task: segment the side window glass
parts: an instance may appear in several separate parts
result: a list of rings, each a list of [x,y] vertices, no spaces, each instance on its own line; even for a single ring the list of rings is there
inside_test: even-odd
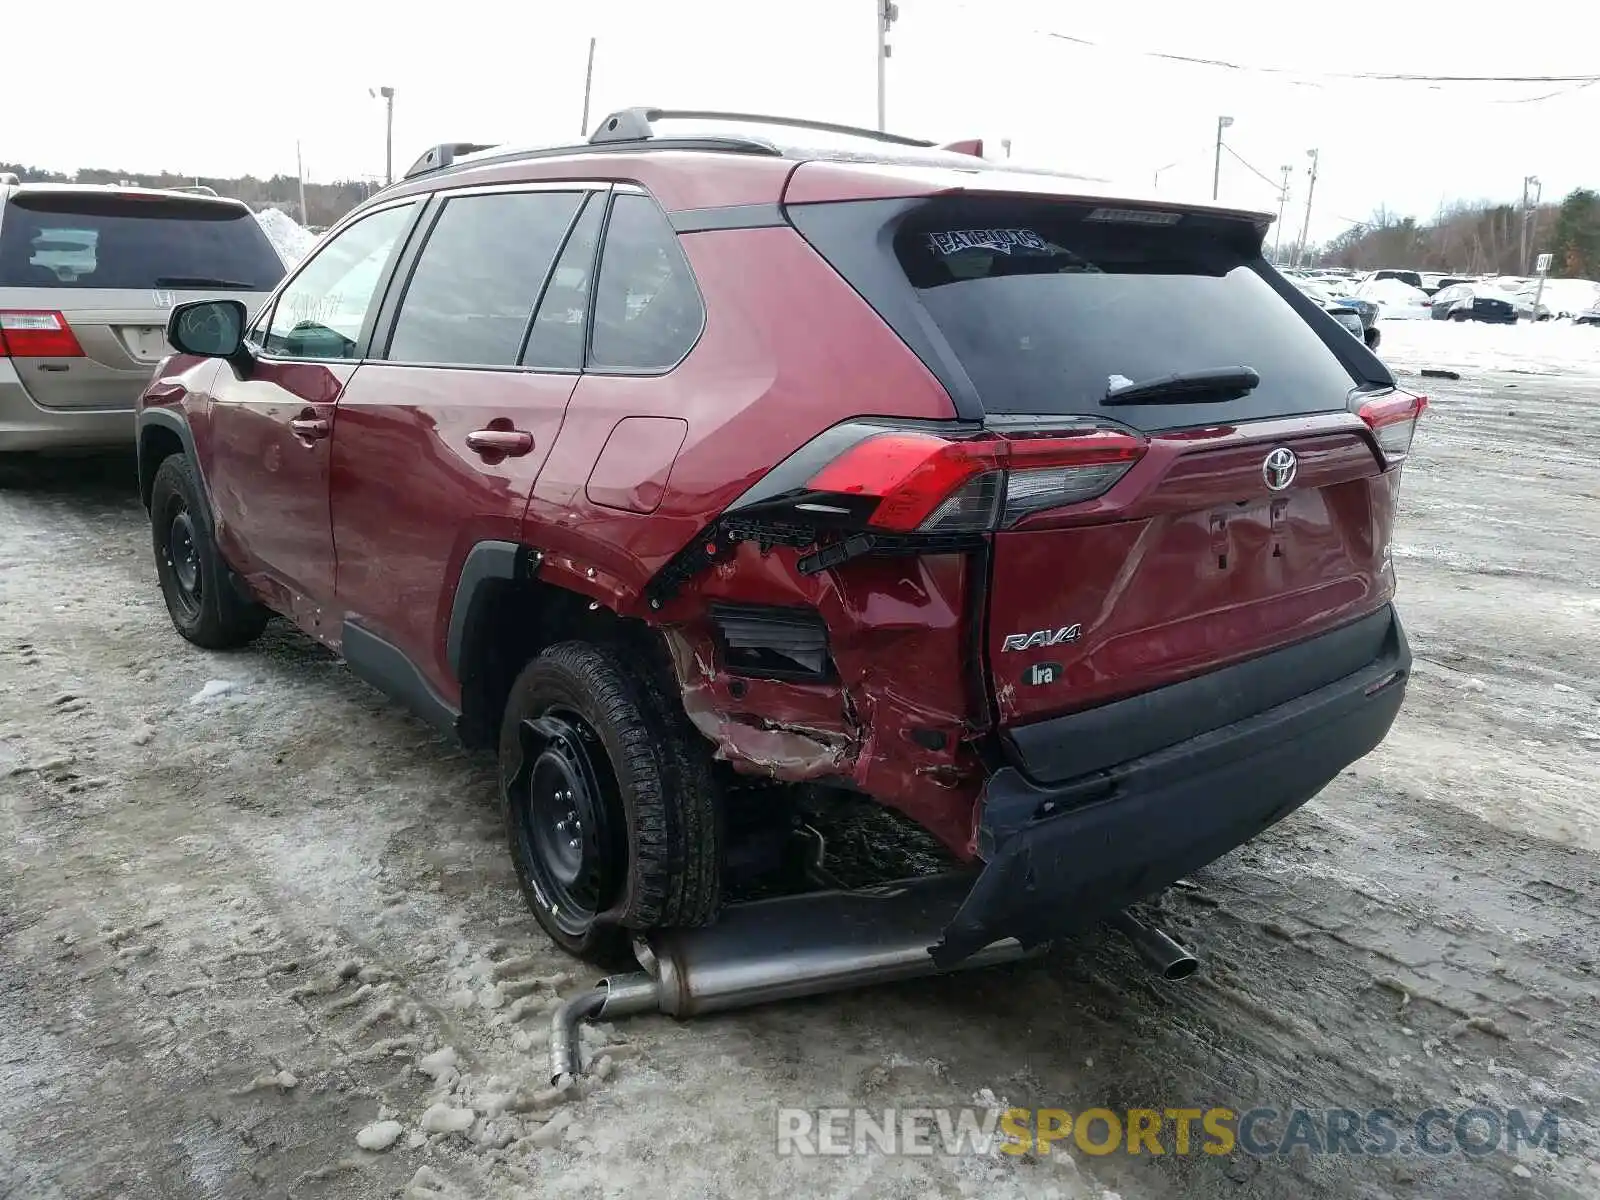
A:
[[[452,198],[446,203],[423,248],[399,308],[386,356],[390,361],[477,366],[515,366],[546,277],[583,198],[582,192],[516,192]]]
[[[356,355],[365,318],[378,299],[375,294],[384,269],[413,217],[414,203],[377,212],[354,223],[322,246],[279,296],[262,347],[269,354],[312,359],[349,359]]]
[[[615,197],[607,227],[596,291],[589,366],[599,369],[660,370],[671,368],[686,355],[698,337],[704,320],[701,300],[687,261],[663,212],[646,195],[624,194]]]
[[[583,364],[584,339],[599,231],[605,208],[605,194],[597,194],[590,197],[580,217],[572,229],[540,302],[522,361],[526,366],[553,370],[579,370]]]

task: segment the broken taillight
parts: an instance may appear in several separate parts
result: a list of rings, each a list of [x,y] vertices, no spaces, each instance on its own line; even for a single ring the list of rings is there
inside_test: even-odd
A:
[[[953,440],[923,431],[886,431],[866,437],[822,468],[807,482],[808,502],[797,507],[824,510],[830,495],[849,500],[853,509],[863,500],[874,501],[864,522],[868,528],[894,533],[940,534],[989,531],[1002,528],[1031,513],[1084,501],[1102,495],[1137,461],[1147,447],[1144,438],[1114,430],[1096,429],[1073,434],[1024,437],[987,435]]]
[[[83,351],[64,315],[60,311],[37,310],[0,310],[0,357],[27,358],[70,358],[83,357]]]
[[[1356,412],[1372,431],[1387,465],[1394,465],[1404,461],[1409,452],[1417,424],[1428,404],[1427,397],[1403,392],[1392,392],[1376,398],[1363,400],[1359,398],[1353,406]]]

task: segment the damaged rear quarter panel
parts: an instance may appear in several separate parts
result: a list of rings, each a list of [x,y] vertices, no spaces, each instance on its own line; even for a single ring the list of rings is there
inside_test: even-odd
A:
[[[794,566],[797,552],[779,547],[766,554],[748,543],[685,591],[704,615],[664,626],[688,715],[735,768],[786,781],[829,781],[861,791],[915,819],[960,856],[970,857],[973,809],[985,775],[970,740],[987,721],[969,708],[966,604],[970,563],[960,555],[864,559],[816,576],[802,576]],[[726,672],[709,607],[715,601],[814,608],[826,622],[837,679],[825,683],[743,678]],[[943,747],[930,747],[937,734]]]

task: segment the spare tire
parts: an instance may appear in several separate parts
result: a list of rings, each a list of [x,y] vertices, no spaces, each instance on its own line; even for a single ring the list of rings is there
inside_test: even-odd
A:
[[[609,647],[576,641],[553,645],[528,664],[513,685],[502,722],[500,745],[501,792],[508,840],[523,897],[545,931],[570,954],[602,959],[618,952],[630,931],[708,923],[719,903],[719,828],[709,744],[689,724],[678,697],[641,667],[631,665]]]

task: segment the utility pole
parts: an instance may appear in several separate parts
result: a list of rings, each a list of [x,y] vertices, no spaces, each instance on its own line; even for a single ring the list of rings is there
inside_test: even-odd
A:
[[[593,71],[597,39],[591,36],[589,43],[582,109],[582,122],[579,135],[586,137],[589,118]]]
[[[899,16],[898,5],[891,0],[875,0],[878,6],[877,63],[877,128],[881,132],[886,130],[886,66],[892,50],[888,40],[890,29]]]
[[[305,186],[305,176],[300,142],[297,138],[296,147],[298,186],[300,213],[300,223],[305,226],[310,224],[306,203]]]
[[[1283,181],[1280,191],[1280,203],[1274,243],[1273,262],[1275,266],[1281,263],[1280,251],[1281,247],[1281,238],[1286,207],[1289,196],[1289,183],[1292,172],[1292,165],[1285,165],[1280,168],[1283,176]]]
[[[393,183],[392,135],[393,131],[393,113],[395,89],[390,86],[383,86],[376,89],[369,89],[369,95],[383,98],[386,103],[386,167],[385,178],[386,186]]]
[[[1218,200],[1220,179],[1220,163],[1223,144],[1223,131],[1233,124],[1233,118],[1229,116],[1218,116],[1217,126],[1213,184],[1213,201]]]
[[[1299,266],[1306,255],[1307,243],[1319,158],[1319,149],[1310,149],[1306,153],[1310,160],[1308,190],[1303,224],[1299,247],[1297,249],[1295,266]]]
[[[1518,264],[1519,272],[1525,276],[1530,271],[1529,258],[1532,231],[1531,227],[1535,210],[1542,195],[1542,184],[1537,176],[1528,176],[1523,179],[1521,237]],[[1529,190],[1530,185],[1537,189],[1536,197],[1530,205]]]

